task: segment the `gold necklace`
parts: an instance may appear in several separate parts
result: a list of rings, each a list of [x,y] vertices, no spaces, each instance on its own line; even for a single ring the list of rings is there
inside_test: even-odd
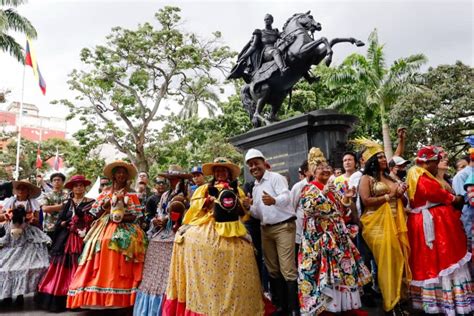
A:
[[[82,204],[82,202],[85,198],[85,196],[82,197],[82,198],[78,200],[75,198],[73,198],[73,202],[77,205],[79,205],[81,202]]]

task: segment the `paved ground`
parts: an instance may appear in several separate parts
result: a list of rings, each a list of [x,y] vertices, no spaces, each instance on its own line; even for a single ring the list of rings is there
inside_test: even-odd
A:
[[[32,296],[26,296],[25,299],[25,303],[23,308],[14,307],[6,309],[0,309],[0,315],[13,315],[36,316],[52,315],[71,316],[104,316],[108,315],[113,316],[123,315],[124,316],[128,313],[121,313],[118,311],[102,311],[104,310],[96,311],[71,311],[60,313],[50,313],[38,310],[35,307]],[[381,309],[369,309],[369,316],[383,316],[384,314]]]
[[[59,313],[50,313],[37,309],[33,301],[33,297],[34,296],[30,295],[25,297],[24,307],[16,307],[6,308],[0,307],[0,315],[14,315],[37,316],[51,315],[72,316],[118,316],[122,316],[128,315],[125,313],[114,310],[108,311],[99,310],[95,311],[70,311]],[[131,315],[131,312],[128,314]]]

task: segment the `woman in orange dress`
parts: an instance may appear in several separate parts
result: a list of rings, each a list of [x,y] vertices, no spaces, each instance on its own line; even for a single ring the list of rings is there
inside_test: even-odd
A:
[[[95,214],[97,218],[85,238],[84,250],[79,260],[79,265],[69,288],[67,303],[67,308],[91,308],[95,309],[120,308],[128,308],[133,306],[135,301],[135,293],[141,280],[143,267],[146,243],[146,238],[145,234],[136,222],[142,215],[141,204],[136,194],[129,192],[128,181],[135,178],[137,172],[135,166],[123,161],[116,161],[104,167],[104,175],[112,180],[112,186],[101,194],[92,207],[90,213]]]

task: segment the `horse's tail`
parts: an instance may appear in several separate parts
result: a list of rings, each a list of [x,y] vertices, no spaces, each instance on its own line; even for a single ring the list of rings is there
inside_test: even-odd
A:
[[[256,110],[256,104],[251,95],[250,88],[251,90],[251,85],[249,84],[245,84],[242,88],[240,93],[242,104],[248,113],[251,120]]]

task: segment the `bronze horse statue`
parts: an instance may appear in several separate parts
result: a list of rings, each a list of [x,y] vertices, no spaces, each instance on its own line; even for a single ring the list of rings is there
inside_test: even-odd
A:
[[[364,46],[363,42],[354,38],[337,38],[330,40],[324,37],[314,40],[313,33],[322,29],[321,24],[315,21],[309,10],[308,12],[295,14],[287,20],[278,40],[274,47],[279,49],[284,57],[284,62],[289,68],[282,73],[274,60],[261,60],[261,64],[249,75],[245,75],[242,71],[242,60],[238,60],[238,64],[233,69],[227,79],[243,78],[246,83],[241,90],[241,100],[251,119],[254,127],[260,127],[263,123],[267,125],[277,120],[277,114],[284,100],[296,83],[303,77],[309,80],[314,80],[309,74],[310,66],[319,64],[323,61],[329,66],[332,60],[333,53],[332,48],[335,44],[346,42],[360,46]],[[271,111],[267,118],[261,115],[265,104],[271,104]]]

